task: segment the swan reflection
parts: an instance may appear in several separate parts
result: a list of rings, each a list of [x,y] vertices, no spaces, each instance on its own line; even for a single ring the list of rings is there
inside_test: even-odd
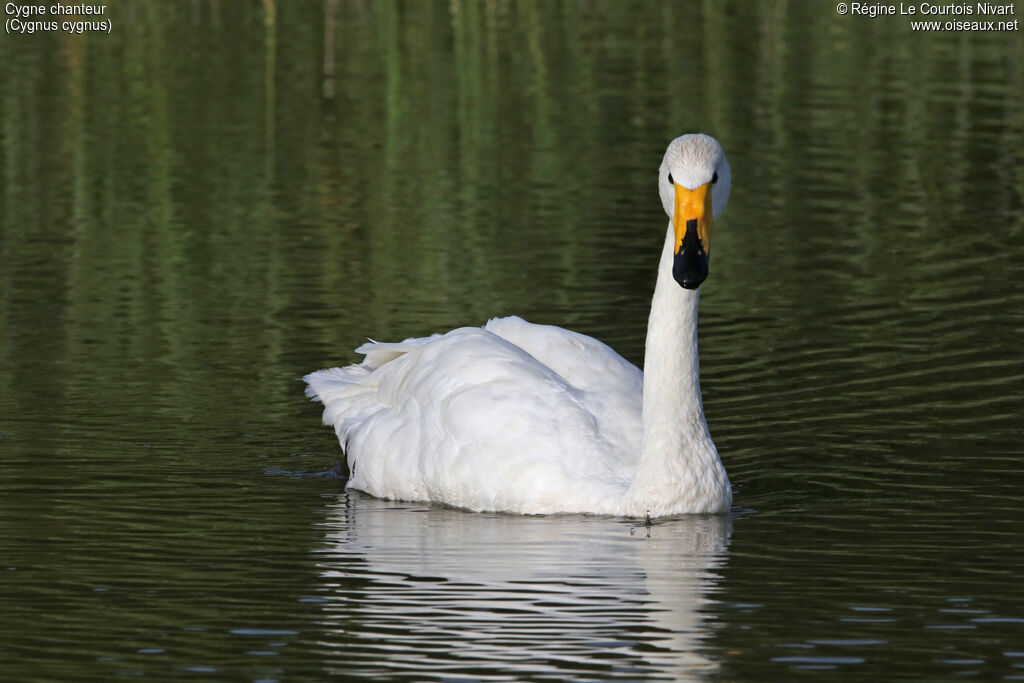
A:
[[[348,491],[332,507],[326,527],[328,544],[319,563],[325,624],[336,637],[325,644],[338,654],[338,674],[364,671],[391,675],[499,677],[616,678],[661,675],[688,681],[714,672],[718,666],[703,648],[708,631],[704,612],[718,579],[716,571],[725,562],[732,522],[727,516],[697,516],[660,520],[651,526],[604,517],[564,516],[535,517],[467,512],[428,506],[384,501]]]

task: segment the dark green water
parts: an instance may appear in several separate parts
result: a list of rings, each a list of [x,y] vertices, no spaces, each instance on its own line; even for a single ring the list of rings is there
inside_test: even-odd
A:
[[[902,18],[842,17],[822,2],[193,2],[112,2],[110,35],[0,37],[0,673],[5,680],[115,679],[321,680],[371,676],[393,680],[795,679],[1024,678],[1024,355],[1024,44],[1020,32],[914,33]],[[480,515],[348,494],[333,471],[340,449],[298,380],[309,370],[353,361],[362,340],[417,336],[510,313],[596,335],[639,364],[664,217],[656,193],[656,170],[667,141],[689,130],[716,135],[733,164],[734,199],[716,229],[710,277],[702,289],[701,348],[706,415],[737,492],[730,518],[666,520],[648,528],[613,518]]]

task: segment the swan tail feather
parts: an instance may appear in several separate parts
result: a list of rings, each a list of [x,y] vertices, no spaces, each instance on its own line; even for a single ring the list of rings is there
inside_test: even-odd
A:
[[[359,365],[351,365],[346,367],[335,367],[311,373],[303,377],[307,385],[305,392],[308,397],[323,404],[323,423],[334,428],[343,448],[346,448],[349,430],[378,409],[376,397],[377,387],[369,379],[372,371]]]
[[[365,355],[364,361],[356,365],[329,368],[308,374],[303,378],[307,385],[305,392],[310,399],[324,404],[323,423],[334,428],[343,448],[347,450],[349,433],[381,409],[378,393],[378,377],[373,375],[376,370],[407,353],[425,344],[440,335],[428,337],[407,339],[398,343],[378,342],[371,340],[357,348],[356,352]]]
[[[439,333],[428,337],[406,339],[401,342],[377,342],[371,339],[366,343],[355,349],[356,353],[364,354],[365,358],[360,367],[371,369],[376,369],[417,348],[440,336]]]

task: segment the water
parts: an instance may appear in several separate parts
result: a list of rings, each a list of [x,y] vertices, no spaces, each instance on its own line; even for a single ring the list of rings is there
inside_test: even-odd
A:
[[[911,33],[901,18],[842,18],[820,3],[541,3],[276,3],[211,2],[111,4],[112,34],[7,36],[0,43],[0,452],[0,672],[7,681],[94,678],[317,680],[376,676],[393,680],[814,679],[1024,678],[1024,612],[1022,519],[1024,267],[1024,44],[1017,33]],[[352,360],[361,341],[420,335],[511,313],[593,334],[638,363],[664,219],[655,191],[656,168],[667,140],[684,131],[706,131],[722,140],[734,171],[734,198],[715,231],[710,276],[702,289],[701,350],[706,413],[736,491],[733,516],[638,522],[594,517],[479,515],[344,492],[337,443],[302,394],[302,373]]]

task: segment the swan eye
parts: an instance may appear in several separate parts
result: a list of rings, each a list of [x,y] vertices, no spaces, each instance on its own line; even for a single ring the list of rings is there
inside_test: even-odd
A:
[[[669,173],[668,176],[668,181],[670,184],[674,184],[673,178],[671,173]]]
[[[718,179],[718,175],[717,172],[714,172],[711,183],[713,184],[717,183]]]

